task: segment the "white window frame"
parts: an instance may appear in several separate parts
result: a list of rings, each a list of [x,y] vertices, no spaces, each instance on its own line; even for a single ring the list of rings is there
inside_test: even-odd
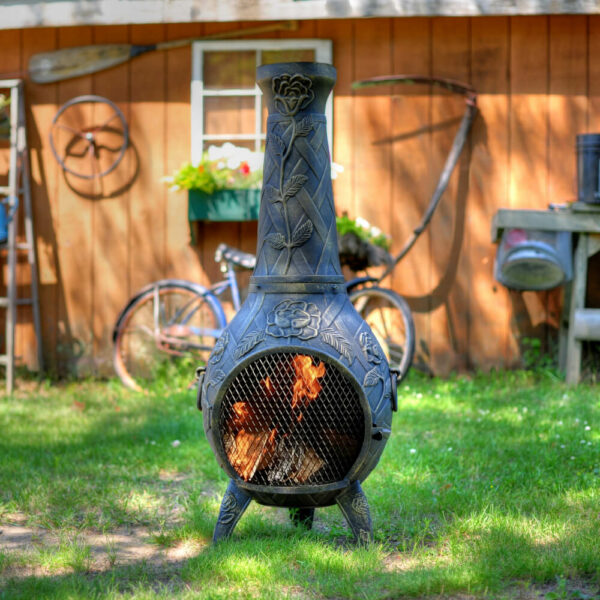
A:
[[[316,62],[332,63],[332,40],[312,39],[258,40],[202,41],[192,43],[191,121],[191,156],[193,164],[201,160],[205,142],[221,143],[227,140],[254,141],[255,150],[259,150],[264,144],[266,135],[261,133],[262,119],[262,94],[257,84],[251,89],[235,89],[213,90],[205,89],[202,77],[203,69],[203,56],[205,51],[256,51],[256,65],[262,64],[261,56],[263,50],[277,50],[310,49],[315,51]],[[255,133],[249,134],[205,135],[204,130],[204,97],[249,96],[254,97],[255,117]],[[330,93],[325,110],[327,121],[327,132],[330,151],[333,147],[332,141],[333,125],[333,99]]]

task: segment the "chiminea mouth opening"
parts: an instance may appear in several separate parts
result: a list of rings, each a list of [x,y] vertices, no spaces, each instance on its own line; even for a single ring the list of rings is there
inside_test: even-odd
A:
[[[255,356],[232,373],[221,397],[214,405],[220,450],[229,468],[243,487],[258,488],[264,486],[282,488],[291,493],[309,488],[326,488],[348,479],[366,450],[366,435],[370,430],[370,412],[361,387],[344,366],[321,354],[305,348],[286,349],[279,351],[272,351]]]

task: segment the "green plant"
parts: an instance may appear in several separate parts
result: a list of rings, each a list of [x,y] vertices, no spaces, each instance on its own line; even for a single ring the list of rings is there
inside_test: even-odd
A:
[[[360,217],[352,219],[345,214],[336,218],[337,231],[340,236],[350,233],[355,235],[360,239],[371,243],[386,250],[389,250],[391,243],[390,237],[364,219]]]
[[[263,153],[253,152],[246,148],[238,147],[229,142],[220,147],[211,146],[204,153],[200,162],[196,164],[186,163],[170,176],[163,178],[165,182],[171,184],[171,189],[176,190],[182,189],[189,190],[196,190],[211,194],[224,189],[259,189],[262,179],[262,171]]]
[[[548,370],[556,367],[555,350],[554,345],[551,344],[550,348],[545,352],[542,342],[539,338],[525,337],[521,339],[523,367],[529,370]]]

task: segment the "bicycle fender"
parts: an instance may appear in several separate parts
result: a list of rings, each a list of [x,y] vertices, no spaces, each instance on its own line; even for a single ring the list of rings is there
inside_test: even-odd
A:
[[[139,298],[155,288],[167,285],[184,287],[201,295],[206,297],[217,314],[219,321],[219,325],[222,329],[226,326],[227,322],[224,311],[217,297],[207,288],[201,285],[188,280],[172,279],[163,279],[151,283],[141,288],[130,298],[128,302],[118,315],[112,334],[112,340],[114,344],[121,322],[130,308]]]

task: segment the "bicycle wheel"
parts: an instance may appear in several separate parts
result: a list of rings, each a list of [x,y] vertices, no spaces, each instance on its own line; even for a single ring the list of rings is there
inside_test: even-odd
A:
[[[400,373],[397,380],[398,384],[405,377],[413,360],[415,345],[415,332],[413,318],[409,307],[404,299],[392,290],[374,287],[360,289],[350,293],[349,297],[355,308],[370,327],[385,353],[391,368],[397,369]]]
[[[225,320],[218,308],[218,301],[211,293],[202,293],[192,283],[162,281],[144,289],[130,303],[120,315],[113,333],[114,348],[113,360],[115,369],[123,384],[132,389],[141,390],[161,372],[180,362],[189,361],[191,373],[198,362],[206,361],[215,342],[225,325]]]

